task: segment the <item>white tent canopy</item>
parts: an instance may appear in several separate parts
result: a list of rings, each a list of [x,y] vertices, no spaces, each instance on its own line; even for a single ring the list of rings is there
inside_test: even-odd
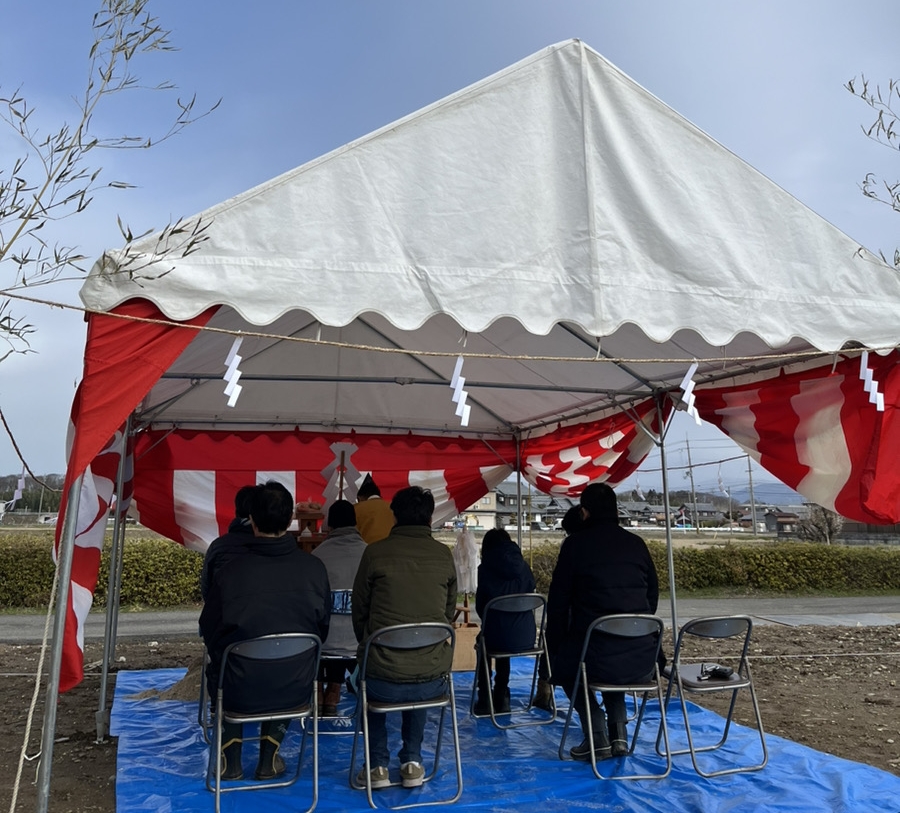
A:
[[[317,496],[335,472],[335,448],[354,449],[356,473],[394,464],[395,487],[414,481],[439,490],[444,510],[463,510],[507,473],[517,470],[543,490],[573,495],[589,480],[619,481],[637,466],[659,435],[663,417],[694,359],[700,414],[723,428],[784,482],[865,521],[896,522],[900,477],[893,475],[900,434],[891,417],[900,399],[898,354],[899,274],[660,102],[580,41],[552,47],[364,138],[198,215],[207,238],[186,256],[157,254],[157,235],[99,260],[80,293],[91,313],[83,379],[73,410],[74,430],[67,482],[88,473],[82,493],[96,514],[80,520],[73,583],[81,584],[79,618],[90,604],[94,558],[86,554],[94,516],[105,516],[126,418],[137,433],[134,478],[140,520],[184,542],[203,541],[229,520],[230,497],[245,478],[276,475],[290,481],[298,497]],[[228,407],[222,377],[234,337],[241,337],[241,397]],[[459,354],[470,416],[463,426],[450,387]],[[864,385],[852,368],[863,348],[881,351]],[[888,413],[867,404],[873,386],[887,402]]]

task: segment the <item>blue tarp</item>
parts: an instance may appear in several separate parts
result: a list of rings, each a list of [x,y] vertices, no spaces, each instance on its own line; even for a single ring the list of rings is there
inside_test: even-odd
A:
[[[748,811],[897,813],[900,807],[900,778],[872,767],[833,757],[775,736],[767,736],[770,758],[767,767],[757,772],[703,779],[694,772],[689,756],[675,756],[672,774],[665,779],[604,783],[594,777],[589,764],[559,760],[557,751],[563,726],[562,718],[549,725],[500,732],[489,721],[467,715],[472,673],[454,673],[465,788],[455,810],[557,813],[586,810],[680,813]],[[151,687],[162,691],[184,677],[185,669],[119,672],[111,716],[111,734],[118,737],[117,810],[123,813],[143,811],[213,811],[213,798],[203,782],[209,753],[197,722],[197,703],[133,698]],[[348,776],[352,734],[319,734],[319,812],[369,811],[365,793],[349,788]],[[309,749],[299,783],[289,788],[223,794],[221,810],[236,813],[305,810],[312,794]],[[445,737],[438,777],[417,790],[393,788],[375,792],[376,803],[453,796],[455,785],[452,749]],[[662,768],[653,746],[658,723],[658,706],[651,700],[635,755],[599,763],[603,774],[626,767],[650,773]],[[759,761],[760,747],[755,731],[737,726],[719,756],[707,756],[708,764]],[[692,731],[721,731],[721,717],[692,704]],[[685,744],[683,721],[677,703],[670,706],[668,718],[674,749]],[[299,747],[299,725],[294,722],[282,749],[289,766]],[[251,777],[256,758],[255,743],[244,745],[244,773]],[[436,727],[431,720],[426,735],[424,757],[430,759]],[[391,751],[399,749],[399,726],[391,717]],[[523,702],[517,691],[519,673],[514,670],[513,707]],[[570,746],[581,740],[577,730],[570,733]],[[335,729],[325,721],[320,731]]]

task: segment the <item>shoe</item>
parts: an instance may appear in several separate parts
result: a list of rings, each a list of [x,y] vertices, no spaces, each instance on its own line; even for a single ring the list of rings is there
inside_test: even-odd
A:
[[[271,759],[267,758],[265,765],[262,761],[258,765],[254,775],[255,780],[269,780],[274,779],[280,776],[285,772],[286,768],[284,761],[280,755],[276,753],[271,756]]]
[[[570,756],[575,760],[589,762],[591,761],[591,756],[590,743],[586,737],[580,744],[570,749]],[[597,762],[611,757],[611,746],[607,744],[594,748],[594,760]]]
[[[511,712],[510,701],[510,692],[508,688],[500,689],[495,688],[493,692],[493,701],[495,714],[508,714]]]
[[[388,788],[391,784],[387,767],[377,766],[370,771],[369,776],[372,790]],[[362,787],[366,787],[366,770],[364,769],[356,776],[356,783]]]
[[[476,695],[476,699],[473,710],[474,715],[479,716],[490,716],[490,706],[488,700],[479,693]]]
[[[609,733],[611,748],[611,756],[618,757],[626,756],[629,750],[627,728],[625,723],[614,723],[609,725]]]
[[[539,679],[536,693],[532,705],[533,707],[550,712],[554,711],[553,687],[549,682],[542,679]]]
[[[341,693],[341,683],[327,683],[325,689],[323,699],[320,706],[321,710],[321,716],[326,717],[333,717],[337,716],[337,707],[340,701]]]
[[[401,764],[401,776],[402,786],[405,788],[419,787],[423,784],[425,771],[423,765],[417,762],[412,761]]]

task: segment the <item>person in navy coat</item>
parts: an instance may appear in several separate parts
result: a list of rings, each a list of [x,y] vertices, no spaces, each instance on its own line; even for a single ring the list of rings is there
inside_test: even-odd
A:
[[[481,563],[478,568],[476,596],[476,613],[484,620],[484,610],[490,600],[504,595],[533,592],[536,586],[533,574],[523,557],[520,548],[504,529],[492,529],[487,532],[482,540]],[[487,649],[497,651],[513,651],[532,648],[535,644],[536,630],[533,613],[529,611],[524,613],[498,613],[483,632]],[[494,713],[510,713],[510,695],[509,691],[510,661],[504,658],[496,660],[493,693]],[[489,714],[487,694],[491,689],[484,672],[479,669],[475,714]]]

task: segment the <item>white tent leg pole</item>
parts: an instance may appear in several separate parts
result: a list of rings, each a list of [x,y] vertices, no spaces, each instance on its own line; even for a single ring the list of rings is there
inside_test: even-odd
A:
[[[673,636],[673,645],[678,632],[673,547],[671,523],[667,466],[665,450],[665,440],[667,432],[667,427],[664,420],[661,397],[657,397],[657,406],[658,422],[661,428],[659,441],[664,513],[668,576]]]
[[[117,633],[124,549],[125,526],[124,517],[119,508],[123,491],[127,451],[132,424],[130,415],[125,426],[115,488],[116,504],[109,567],[106,616],[99,701],[98,710],[95,716],[97,737],[96,742],[100,743],[104,741],[109,731],[109,712],[107,708],[108,685],[110,664],[114,656]]]
[[[49,680],[44,709],[41,752],[37,780],[37,813],[46,813],[48,809],[51,771],[62,658],[62,651],[69,595],[73,554],[83,474],[73,482],[69,490],[65,512],[63,530],[57,555],[58,584],[52,637],[51,660],[48,676]]]

